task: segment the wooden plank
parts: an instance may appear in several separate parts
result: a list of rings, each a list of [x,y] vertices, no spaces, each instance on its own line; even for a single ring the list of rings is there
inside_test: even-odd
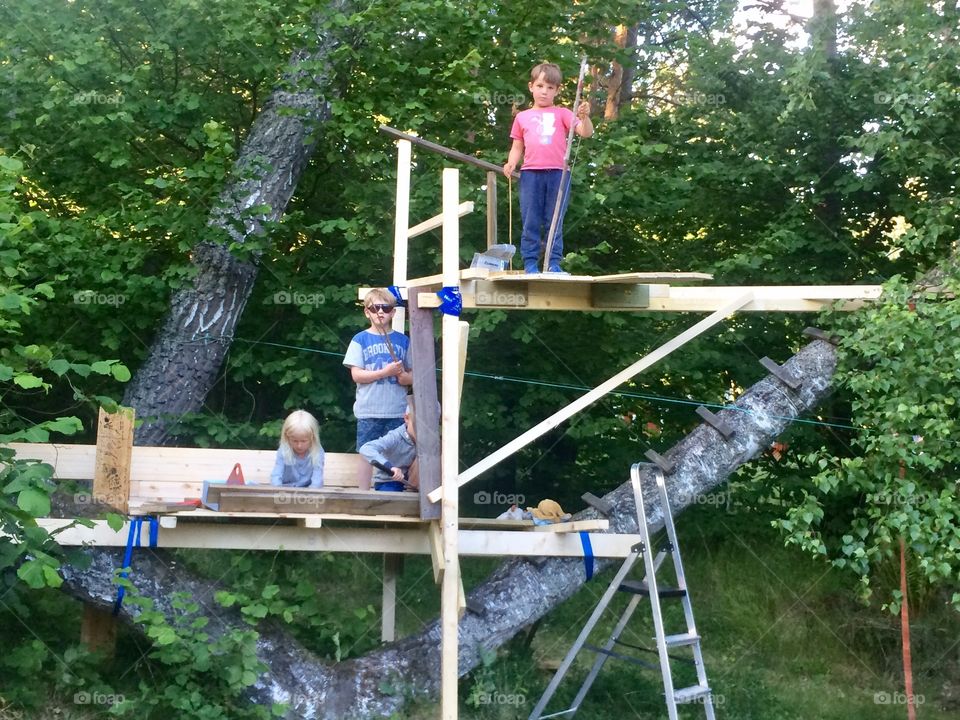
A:
[[[421,525],[409,528],[381,528],[374,532],[362,527],[344,527],[311,529],[273,523],[255,524],[180,522],[175,529],[161,527],[157,546],[167,548],[191,548],[259,550],[319,551],[380,554],[392,553],[431,555],[427,529]],[[582,557],[583,551],[579,533],[548,533],[484,530],[459,530],[459,544],[461,555],[475,557],[541,556]],[[58,533],[55,539],[63,546],[75,546],[87,543],[103,547],[124,547],[130,524],[124,524],[119,531],[112,530],[105,521],[92,520],[93,528],[77,526]],[[621,535],[610,533],[589,533],[595,557],[622,558],[628,556],[632,546],[642,539],[639,535]],[[49,531],[61,530],[74,521],[67,519],[40,518],[37,523]]]
[[[110,610],[103,609],[85,602],[81,622],[80,637],[81,641],[89,651],[102,653],[105,658],[113,658],[116,644],[117,620]]]
[[[383,556],[382,607],[381,642],[390,642],[395,641],[396,615],[397,580],[402,564],[402,555],[390,553]]]
[[[678,348],[728,317],[749,302],[752,297],[751,293],[746,293],[688,329],[554,414],[544,420],[460,474],[458,485],[460,487],[554,428],[562,422],[582,410],[620,385],[668,355]],[[434,491],[431,495],[431,499],[439,499],[440,491]]]
[[[606,531],[609,527],[609,520],[605,519],[586,519],[581,520],[543,525],[539,525],[532,527],[533,531],[538,532],[565,533],[570,532],[593,531]]]
[[[386,125],[379,125],[379,131],[396,138],[407,140],[416,145],[437,153],[445,157],[463,162],[491,172],[499,172],[502,177],[502,167],[480,159],[423,139],[417,136],[408,134]],[[514,177],[518,178],[519,174],[515,173]]]
[[[745,287],[681,287],[664,284],[649,284],[647,288],[650,296],[648,308],[638,308],[632,303],[602,308],[610,311],[653,312],[714,312],[744,292],[755,291],[755,299],[740,310],[752,312],[818,312],[841,300],[840,310],[850,311],[863,307],[866,303],[879,297],[883,288],[873,285],[841,286],[767,286]],[[465,282],[462,292],[464,309],[488,309],[590,311],[600,309],[594,302],[591,290],[593,278],[578,276],[557,276],[549,274],[537,277],[512,274],[507,279],[515,284],[522,279],[527,285],[523,303],[514,302],[494,303],[488,301],[491,293],[470,281]],[[434,295],[422,295],[419,302],[422,307],[435,307],[440,303]]]
[[[419,472],[420,517],[424,520],[440,518],[440,506],[428,500],[428,493],[441,486],[440,421],[438,403],[433,311],[420,308],[417,302],[419,295],[413,291],[409,301],[411,347],[410,352],[413,380],[413,392],[415,411],[414,421],[417,438],[417,453]]]
[[[408,229],[408,238],[413,238],[438,228],[442,225],[442,215],[441,213]],[[475,208],[475,204],[471,201],[466,201],[459,204],[458,211],[459,216],[462,217],[472,212]]]
[[[459,511],[457,487],[459,436],[459,397],[458,392],[459,318],[445,313],[442,318],[442,381],[441,487],[434,491],[442,496],[441,519],[444,571],[441,587],[441,676],[440,680],[442,720],[458,720],[458,666],[460,595],[460,571],[458,541],[458,519]],[[442,175],[442,206],[444,215],[442,257],[443,287],[460,289],[460,280],[458,268],[460,242],[459,235],[459,220],[455,213],[459,198],[459,174],[456,169],[444,168]]]
[[[400,139],[397,143],[397,169],[395,203],[395,219],[393,265],[393,285],[399,287],[406,286],[409,237],[409,203],[412,147],[410,141]],[[393,317],[392,324],[392,329],[403,332],[405,315],[403,308],[398,307]]]
[[[107,413],[101,408],[99,414],[95,463],[92,490],[93,501],[107,505],[122,513],[126,513],[128,500],[130,496],[131,458],[133,444],[134,412],[129,408],[121,408],[115,413]]]
[[[278,487],[266,485],[252,486],[232,486],[208,483],[205,488],[205,503],[225,512],[240,512],[281,513],[286,510],[306,515],[320,513],[334,513],[341,512],[362,515],[414,515],[418,513],[419,501],[417,495],[412,493],[300,488]]]
[[[432,562],[434,579],[435,583],[439,585],[442,581],[444,569],[443,546],[443,542],[440,529],[439,521],[431,521],[428,526],[428,530],[430,545],[430,551]]]
[[[492,171],[487,171],[486,192],[487,207],[486,220],[486,236],[488,249],[497,243],[497,237],[498,233],[497,224],[497,186],[498,174]]]
[[[14,450],[19,459],[34,459],[51,465],[54,469],[53,478],[57,480],[79,480],[92,481],[96,462],[96,445],[84,445],[53,443],[10,443],[4,446]]]

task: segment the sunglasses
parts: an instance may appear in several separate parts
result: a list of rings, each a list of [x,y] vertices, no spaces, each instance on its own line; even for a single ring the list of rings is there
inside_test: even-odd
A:
[[[392,312],[396,308],[392,305],[388,304],[382,304],[378,303],[376,304],[372,304],[366,307],[372,312],[383,311],[384,313],[388,313]]]

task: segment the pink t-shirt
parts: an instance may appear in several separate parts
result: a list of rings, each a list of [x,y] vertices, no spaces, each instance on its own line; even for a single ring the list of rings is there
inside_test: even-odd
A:
[[[515,118],[510,135],[511,139],[524,141],[524,155],[522,169],[532,170],[563,169],[568,133],[572,123],[576,122],[574,114],[570,109],[556,106],[548,108],[530,108],[519,113]]]

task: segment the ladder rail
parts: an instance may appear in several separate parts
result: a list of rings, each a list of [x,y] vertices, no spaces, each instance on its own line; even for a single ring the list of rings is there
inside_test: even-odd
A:
[[[632,552],[627,557],[604,594],[577,638],[531,713],[528,720],[543,720],[541,714],[558,687],[591,632],[615,594],[619,585],[629,573],[638,559],[638,552]]]
[[[699,638],[699,633],[696,626],[689,590],[687,584],[678,542],[663,471],[658,466],[653,466],[656,484],[661,504],[661,510],[668,539],[673,547],[672,555],[678,586],[685,591],[681,601],[687,626],[688,633]],[[700,643],[699,639],[690,646],[693,654],[698,684],[704,687],[709,687]],[[707,694],[702,700],[707,720],[714,720],[714,712],[711,694]]]
[[[649,597],[655,630],[657,647],[668,712],[669,720],[678,720],[677,711],[674,699],[674,689],[667,648],[664,640],[665,633],[655,570],[649,558],[649,554],[645,554],[645,559],[647,574],[647,583],[649,590]],[[634,463],[631,468],[631,481],[636,507],[641,536],[648,547],[650,543],[650,536],[640,477],[640,471],[641,463]]]

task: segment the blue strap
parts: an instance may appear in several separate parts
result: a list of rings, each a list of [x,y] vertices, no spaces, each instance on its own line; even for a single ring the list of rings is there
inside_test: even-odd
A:
[[[462,310],[462,298],[458,287],[444,287],[436,293],[440,299],[440,309],[443,314],[459,317]]]
[[[391,285],[386,288],[395,298],[397,307],[407,307],[407,302],[403,298],[399,287]]]
[[[130,519],[128,535],[120,577],[125,580],[129,575],[125,568],[131,567],[134,544],[141,547],[141,532],[143,520],[149,520],[149,547],[153,548],[157,547],[158,540],[159,524],[158,518],[151,516],[144,517],[137,516]],[[115,616],[119,614],[125,594],[125,587],[121,585],[118,590],[113,612]]]
[[[583,556],[586,580],[587,581],[592,579],[594,572],[594,556],[589,533],[585,531],[580,531],[579,533],[583,549],[584,556]]]

